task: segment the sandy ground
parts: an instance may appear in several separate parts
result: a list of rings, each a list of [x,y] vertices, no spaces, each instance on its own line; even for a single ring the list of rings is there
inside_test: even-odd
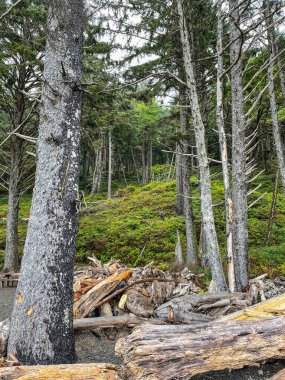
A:
[[[115,354],[114,350],[115,342],[102,338],[95,337],[92,332],[86,331],[88,332],[81,332],[76,334],[76,350],[78,358],[78,362],[82,363],[99,362],[107,362],[116,364],[120,364],[121,360]],[[234,371],[230,373],[226,371],[215,373],[209,373],[205,375],[197,376],[193,377],[192,380],[269,380],[271,376],[285,367],[285,361],[276,361],[278,362],[268,363],[259,367],[255,367],[245,368],[241,370]],[[0,321],[10,316],[12,308],[15,291],[15,289],[0,289]]]

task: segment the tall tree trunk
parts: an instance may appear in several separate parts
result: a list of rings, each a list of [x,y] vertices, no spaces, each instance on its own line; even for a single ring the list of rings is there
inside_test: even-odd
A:
[[[278,165],[281,176],[284,194],[285,194],[285,161],[284,148],[282,140],[282,136],[279,123],[278,116],[278,111],[275,92],[274,73],[274,63],[275,51],[274,44],[275,40],[274,29],[269,27],[272,24],[273,20],[270,16],[271,11],[270,6],[269,0],[265,0],[263,5],[265,10],[266,25],[267,27],[268,48],[270,55],[270,63],[268,69],[269,91],[271,112],[272,118],[273,135],[277,157]]]
[[[206,148],[205,143],[205,130],[201,115],[192,61],[192,56],[189,37],[183,10],[183,0],[177,0],[177,6],[179,18],[179,23],[182,45],[187,84],[189,93],[189,97],[193,120],[197,149],[197,153],[200,175],[201,206],[202,218],[204,226],[205,236],[207,240],[207,253],[211,267],[212,279],[216,284],[218,289],[223,290],[227,289],[221,258],[219,253],[219,249],[213,214],[211,190],[211,181]]]
[[[107,198],[110,199],[111,199],[112,191],[112,132],[110,128],[108,135],[108,145],[109,149],[108,160],[108,191]]]
[[[49,10],[47,32],[47,41],[41,107],[41,115],[37,151],[38,162],[31,211],[20,276],[12,314],[11,327],[8,345],[8,354],[14,354],[23,364],[46,364],[67,363],[75,361],[73,321],[73,272],[77,231],[77,203],[79,168],[80,122],[81,112],[81,92],[80,88],[82,69],[81,65],[83,37],[83,2],[79,0],[51,0]]]
[[[223,28],[222,7],[219,3],[217,13],[218,20],[217,41],[217,53],[218,57],[217,68],[217,101],[216,118],[219,135],[220,153],[222,163],[222,167],[224,187],[226,217],[227,252],[228,278],[229,288],[231,292],[235,292],[235,282],[234,265],[233,248],[232,225],[232,200],[230,184],[229,167],[227,145],[224,123],[223,91],[223,73],[224,69],[222,52],[223,48]]]
[[[4,266],[3,270],[6,272],[12,271],[16,271],[18,267],[19,263],[18,252],[18,222],[19,212],[20,190],[20,170],[22,159],[22,141],[18,137],[14,136],[12,138],[10,151],[11,153],[10,176],[9,183],[8,206],[7,220],[6,237],[5,255],[4,262]]]
[[[189,158],[186,154],[188,154],[188,146],[186,137],[188,130],[188,118],[189,116],[186,108],[180,107],[180,116],[181,132],[183,136],[182,147],[181,165],[182,169],[182,179],[183,199],[185,220],[186,236],[186,262],[194,269],[197,265],[197,260],[195,242],[195,236],[193,219],[192,204],[191,199],[190,176],[191,175],[190,171]],[[185,97],[185,93],[180,96],[181,100],[180,103],[182,105],[186,104]]]
[[[242,38],[239,26],[240,20],[239,9],[236,5],[236,0],[229,0],[230,10],[230,38],[231,42],[230,53],[230,61],[232,66],[231,73],[232,101],[232,187],[233,209],[233,245],[235,272],[236,288],[239,291],[245,290],[248,286],[248,241],[247,210],[247,189],[246,166],[246,140],[244,104],[244,97],[242,81],[242,73],[243,75],[241,54],[242,48]]]

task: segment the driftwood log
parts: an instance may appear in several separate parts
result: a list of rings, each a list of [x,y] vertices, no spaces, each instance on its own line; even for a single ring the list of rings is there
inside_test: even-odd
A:
[[[146,323],[163,325],[165,323],[158,319],[146,319],[133,315],[125,314],[127,315],[109,317],[105,317],[87,318],[74,320],[74,329],[77,331],[89,329],[103,328],[116,327],[127,327],[139,325]]]
[[[118,367],[112,364],[105,364],[85,364],[63,365],[35,366],[20,366],[0,368],[0,380],[11,380],[15,379],[22,380],[54,380],[58,379],[63,380],[112,380],[119,380],[121,379],[118,374]]]
[[[254,365],[258,362],[271,358],[285,358],[285,317],[280,317],[261,320],[213,322],[199,326],[179,325],[166,326],[144,325],[135,329],[131,335],[118,341],[115,351],[123,357],[126,370],[125,375],[128,380],[163,380],[186,379],[197,374],[226,369],[237,369],[249,365]]]

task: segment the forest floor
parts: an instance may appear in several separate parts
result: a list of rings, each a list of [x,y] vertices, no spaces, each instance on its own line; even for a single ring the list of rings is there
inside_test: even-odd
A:
[[[76,334],[76,350],[78,358],[78,362],[82,363],[107,362],[117,364],[121,364],[120,358],[115,355],[115,341],[110,341],[104,338],[99,338],[87,330],[86,332],[81,332]],[[234,371],[230,373],[226,371],[211,373],[193,377],[192,380],[268,380],[277,372],[285,367],[285,361],[278,361],[265,364],[258,367],[252,367]],[[8,288],[6,289],[0,289],[0,321],[10,316],[12,309],[13,301],[15,293],[15,288]]]

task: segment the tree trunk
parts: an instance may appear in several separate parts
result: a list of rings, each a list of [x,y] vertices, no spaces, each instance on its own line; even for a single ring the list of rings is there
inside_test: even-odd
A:
[[[268,69],[269,91],[272,120],[273,134],[278,163],[279,171],[280,171],[284,194],[285,194],[285,158],[281,132],[278,117],[278,111],[275,93],[274,74],[274,59],[275,55],[274,42],[275,38],[274,33],[274,29],[269,27],[273,20],[269,16],[271,11],[270,8],[270,4],[268,0],[264,2],[266,20],[268,44],[268,48],[270,55],[270,63]]]
[[[207,153],[205,143],[205,131],[200,110],[196,85],[192,61],[191,51],[189,37],[183,10],[182,0],[177,0],[179,19],[179,23],[183,52],[187,83],[192,114],[197,148],[197,153],[200,175],[201,208],[205,234],[207,241],[207,255],[209,259],[213,281],[216,283],[219,290],[223,290],[227,289],[221,258],[219,253],[219,249],[212,206],[211,185],[210,173],[209,169]]]
[[[128,380],[163,380],[188,379],[197,374],[226,369],[236,369],[251,365],[255,366],[257,362],[273,358],[285,358],[283,337],[285,333],[285,317],[270,318],[272,319],[226,322],[215,322],[198,326],[174,325],[170,326],[146,325],[136,328],[132,334],[118,341],[116,348],[116,352],[123,356],[126,373]]]
[[[182,184],[184,212],[185,217],[186,237],[186,262],[193,268],[197,267],[197,262],[195,242],[195,236],[193,219],[192,204],[191,199],[190,176],[190,168],[188,155],[188,146],[186,137],[188,130],[188,112],[184,107],[180,107],[180,118],[181,132],[183,136],[182,147],[182,151],[183,155],[181,156],[182,176]],[[185,95],[181,95],[181,105],[186,104]]]
[[[18,222],[19,212],[20,190],[20,171],[22,159],[22,142],[17,136],[12,137],[10,152],[11,152],[10,178],[9,183],[8,206],[7,220],[6,237],[5,255],[4,262],[4,272],[17,271],[19,263],[18,250]]]
[[[79,0],[52,0],[48,15],[47,38],[41,107],[41,115],[37,151],[37,170],[31,210],[21,270],[11,321],[11,328],[8,345],[8,354],[14,354],[23,364],[44,364],[69,363],[75,361],[73,321],[73,271],[77,230],[77,203],[79,168],[80,122],[81,112],[81,92],[80,88],[82,69],[81,63],[83,36],[82,28],[83,22],[83,2]]]
[[[177,153],[175,159],[175,166],[176,186],[176,198],[177,206],[176,204],[177,211],[177,215],[183,215],[184,213],[183,189],[183,185],[182,164],[182,148],[181,143],[177,143],[176,146],[176,151]]]
[[[279,182],[279,170],[277,170],[275,176],[274,187],[272,196],[272,200],[270,213],[269,217],[267,235],[264,244],[266,247],[268,244],[271,236],[274,219],[275,215],[277,198]]]
[[[111,199],[112,191],[112,132],[110,128],[108,136],[108,145],[109,149],[108,160],[108,191],[107,198],[110,199]]]
[[[96,152],[95,168],[94,171],[93,176],[92,187],[90,195],[92,197],[100,192],[100,188],[102,172],[103,168],[103,142],[101,138],[100,140],[100,144]]]
[[[242,81],[242,61],[241,57],[242,45],[242,37],[240,33],[239,24],[240,20],[239,9],[236,5],[236,0],[229,0],[230,10],[231,14],[230,21],[230,38],[231,42],[230,53],[230,62],[232,66],[231,72],[232,110],[232,187],[233,209],[233,247],[236,287],[237,291],[245,290],[248,286],[248,241],[247,210],[247,189],[246,166],[246,139],[245,126],[244,97]]]
[[[223,73],[224,69],[222,52],[223,48],[223,28],[222,7],[219,3],[217,13],[218,20],[217,41],[217,53],[218,57],[217,68],[217,101],[216,118],[219,135],[220,153],[222,163],[222,167],[224,187],[226,217],[227,254],[228,272],[228,278],[229,288],[231,292],[235,292],[235,282],[234,265],[233,248],[232,225],[232,199],[230,185],[229,167],[228,156],[227,143],[224,124],[223,89]]]

